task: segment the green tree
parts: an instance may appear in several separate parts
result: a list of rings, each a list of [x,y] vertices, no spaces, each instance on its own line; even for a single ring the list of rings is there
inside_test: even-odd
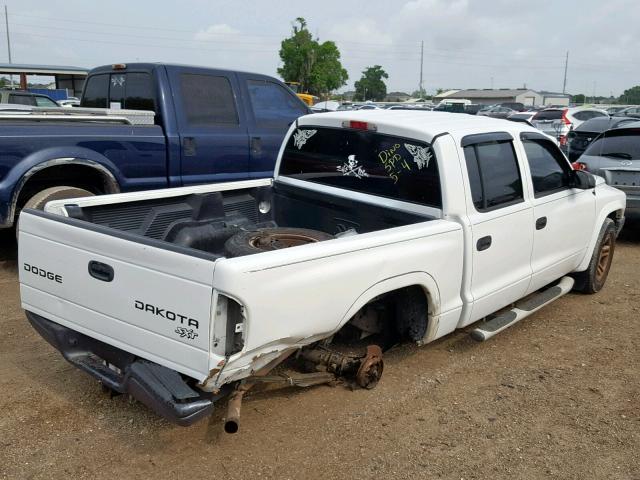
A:
[[[586,96],[583,94],[579,94],[572,96],[572,102],[576,104],[582,104],[586,103]]]
[[[355,82],[355,94],[354,99],[360,101],[372,100],[377,101],[383,101],[387,92],[386,85],[382,79],[388,79],[388,75],[379,64],[372,67],[368,67],[362,72],[362,76],[359,80]]]
[[[640,104],[640,86],[635,86],[627,90],[626,89],[620,97],[618,101],[622,104],[629,104],[636,105]]]
[[[347,71],[342,66],[340,59],[340,53],[335,43],[331,41],[326,41],[322,43],[312,37],[304,18],[298,17],[293,27],[291,36],[282,41],[279,53],[282,64],[276,72],[287,82],[299,82],[301,91],[321,96],[328,96],[330,92],[346,84],[348,77]]]

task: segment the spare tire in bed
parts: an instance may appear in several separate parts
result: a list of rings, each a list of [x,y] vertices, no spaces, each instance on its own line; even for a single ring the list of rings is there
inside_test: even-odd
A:
[[[225,252],[228,257],[236,257],[286,248],[333,239],[332,235],[320,231],[300,228],[279,228],[265,228],[237,233],[227,240],[225,244]]]

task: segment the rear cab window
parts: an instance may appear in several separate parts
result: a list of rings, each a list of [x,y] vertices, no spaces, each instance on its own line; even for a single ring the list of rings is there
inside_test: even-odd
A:
[[[84,88],[81,104],[82,107],[93,108],[107,108],[107,103],[109,88],[109,74],[97,74],[89,77]]]
[[[87,81],[81,103],[82,107],[142,110],[155,111],[155,92],[151,74],[144,72],[116,72],[93,75]]]
[[[437,161],[431,145],[417,140],[383,134],[374,131],[339,128],[305,126],[296,129],[289,139],[285,147],[280,166],[279,175],[329,186],[442,209],[441,187]]]

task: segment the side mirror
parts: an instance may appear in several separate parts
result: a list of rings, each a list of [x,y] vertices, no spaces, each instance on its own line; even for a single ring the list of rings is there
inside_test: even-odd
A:
[[[567,137],[568,139],[572,139],[576,137],[576,133],[574,131],[570,131],[569,133],[568,131]]]
[[[596,184],[595,176],[590,173],[583,170],[573,171],[572,180],[572,187],[577,189],[586,190],[590,189],[595,188]]]

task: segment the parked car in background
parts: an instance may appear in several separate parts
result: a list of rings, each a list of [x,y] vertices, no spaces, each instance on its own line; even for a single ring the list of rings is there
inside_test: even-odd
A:
[[[465,113],[465,103],[445,103],[441,102],[440,104],[433,109],[433,111],[453,113]]]
[[[560,146],[564,148],[566,145],[568,132],[591,118],[602,117],[608,117],[607,113],[603,110],[586,107],[573,107],[571,108],[549,108],[540,111],[530,120],[534,127],[542,131],[548,135],[555,137],[558,141]]]
[[[518,102],[504,102],[499,105],[500,106],[509,108],[515,111],[521,112],[526,110],[527,107],[522,103]]]
[[[13,90],[0,90],[0,103],[7,104],[12,104],[42,107],[47,107],[56,108],[60,106],[56,101],[45,95],[32,93],[27,91]]]
[[[533,126],[531,123],[531,119],[536,115],[536,111],[528,111],[524,112],[517,112],[513,113],[507,117],[507,120],[529,124],[529,125]]]
[[[475,115],[480,111],[486,107],[486,105],[480,104],[469,104],[464,106],[464,112],[471,115]]]
[[[631,117],[640,118],[640,106],[630,106],[632,107],[627,107],[623,109],[622,109],[616,113],[616,116],[627,116]]]
[[[567,148],[567,155],[571,161],[577,160],[584,152],[590,143],[601,133],[608,130],[639,121],[631,117],[597,117],[583,123],[573,130],[568,133]]]
[[[605,109],[606,112],[611,116],[617,116],[618,112],[628,107],[626,106],[613,106]]]
[[[337,111],[343,111],[354,110],[356,109],[356,105],[353,105],[355,104],[348,102],[347,102],[340,104],[340,105],[337,109]]]
[[[588,171],[604,178],[606,183],[621,190],[626,193],[627,217],[640,217],[640,122],[633,122],[622,127],[609,130],[602,133],[592,141],[578,161],[573,164],[575,169]]]
[[[81,100],[76,97],[68,97],[67,99],[61,100],[58,101],[59,105],[63,107],[76,107],[80,106],[80,101]]]
[[[282,82],[266,75],[191,66],[150,63],[134,63],[103,66],[92,70],[86,79],[81,105],[95,109],[117,108],[124,115],[119,118],[100,117],[71,121],[72,116],[84,113],[82,108],[56,116],[34,116],[34,120],[5,118],[0,129],[0,228],[12,227],[22,207],[41,208],[48,200],[102,194],[271,176],[281,143],[291,124],[299,117],[309,113],[308,107]],[[154,112],[152,125],[131,125],[125,117],[125,111],[145,110]]]
[[[406,105],[392,105],[385,109],[388,110],[405,110],[403,111],[412,110],[410,111],[420,110],[417,108],[412,106]]]
[[[501,106],[497,106],[492,108],[488,109],[481,110],[476,114],[480,116],[485,116],[493,118],[505,119],[512,114],[516,113],[516,111],[510,108]]]

